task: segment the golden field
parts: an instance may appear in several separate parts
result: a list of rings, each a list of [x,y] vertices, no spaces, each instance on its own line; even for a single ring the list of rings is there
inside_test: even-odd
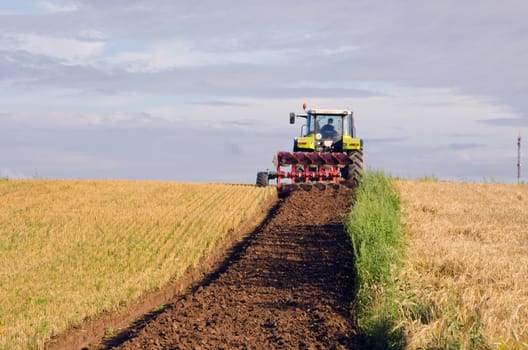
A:
[[[159,288],[171,280],[182,276],[187,269],[194,266],[229,234],[240,228],[241,224],[262,213],[263,204],[275,195],[275,187],[259,188],[252,186],[220,184],[194,184],[170,182],[140,181],[11,180],[0,180],[0,349],[24,349],[41,348],[50,337],[63,331],[70,325],[80,323],[83,319],[97,314],[104,310],[114,310],[125,305],[147,291]]]
[[[528,349],[528,185],[450,183],[437,181],[400,181],[395,182],[400,193],[402,216],[406,229],[407,253],[400,276],[400,288],[408,296],[400,307],[405,320],[401,326],[406,329],[409,349],[432,348],[455,348],[462,349],[501,348]]]

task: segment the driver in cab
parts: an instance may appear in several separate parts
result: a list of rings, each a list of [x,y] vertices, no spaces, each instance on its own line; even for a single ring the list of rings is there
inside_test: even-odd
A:
[[[321,132],[323,137],[325,138],[334,137],[337,133],[334,126],[333,125],[333,118],[329,118],[328,121],[328,123],[321,128]]]

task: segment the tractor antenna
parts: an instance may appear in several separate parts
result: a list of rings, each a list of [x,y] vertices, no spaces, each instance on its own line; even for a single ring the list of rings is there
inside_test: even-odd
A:
[[[517,181],[518,185],[520,183],[521,173],[521,134],[519,133],[517,140]]]

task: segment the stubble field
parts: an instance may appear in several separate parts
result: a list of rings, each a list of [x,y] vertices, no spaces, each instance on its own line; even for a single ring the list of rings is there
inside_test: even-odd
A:
[[[187,184],[171,182],[124,181],[22,180],[1,180],[0,188],[0,349],[22,349],[41,348],[50,337],[64,331],[68,326],[81,323],[84,318],[123,307],[146,291],[159,288],[197,264],[227,236],[237,230],[244,221],[264,215],[265,202],[276,196],[274,188],[221,184]]]
[[[408,348],[413,349],[434,347],[447,348],[528,348],[528,186],[503,184],[469,184],[433,181],[396,181],[400,194],[403,220],[406,226],[405,240],[409,243],[400,279],[400,287],[410,296],[402,306],[408,340]]]

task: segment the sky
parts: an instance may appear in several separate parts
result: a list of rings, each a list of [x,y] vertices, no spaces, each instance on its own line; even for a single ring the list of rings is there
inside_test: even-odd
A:
[[[528,164],[528,3],[524,0],[361,1],[268,1],[71,0],[0,0],[0,177],[15,178],[168,180],[172,181],[254,183],[257,172],[273,168],[272,160],[277,151],[292,151],[293,137],[300,135],[301,123],[289,125],[289,112],[302,113],[303,102],[310,108],[350,109],[354,112],[358,136],[364,139],[365,167],[408,178],[434,177],[443,180],[517,182],[517,136],[522,135],[522,164]],[[528,180],[528,169],[522,168],[522,180]]]

